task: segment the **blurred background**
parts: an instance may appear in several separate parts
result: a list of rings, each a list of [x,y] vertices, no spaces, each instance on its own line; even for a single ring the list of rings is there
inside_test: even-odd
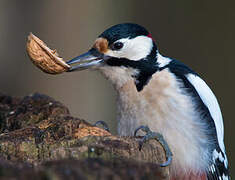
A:
[[[158,0],[148,1],[127,0],[112,1],[108,0],[86,1],[43,0],[39,1],[21,0],[0,0],[0,92],[15,96],[24,96],[36,92],[47,94],[69,107],[71,114],[92,122],[103,120],[109,124],[113,133],[116,133],[115,108],[115,93],[112,87],[97,71],[86,71],[56,75],[45,74],[38,69],[30,62],[25,50],[26,38],[28,34],[32,32],[47,43],[51,48],[55,48],[66,61],[89,49],[98,35],[107,28],[118,23],[131,22],[141,24],[151,32],[158,45],[159,49],[162,54],[178,59],[191,67],[202,76],[213,90],[219,100],[225,121],[225,141],[231,169],[231,174],[235,175],[235,164],[233,167],[235,144],[234,138],[235,133],[233,129],[235,125],[233,111],[233,105],[235,93],[235,85],[234,80],[235,74],[233,66],[235,66],[234,53],[235,12],[234,14],[235,1],[226,1],[182,0],[174,1],[168,0],[162,1]]]

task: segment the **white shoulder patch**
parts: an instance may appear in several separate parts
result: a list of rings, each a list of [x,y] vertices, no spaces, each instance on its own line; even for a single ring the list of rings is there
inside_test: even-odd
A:
[[[160,68],[165,66],[169,64],[172,60],[170,58],[162,56],[159,52],[157,55],[157,61],[159,64],[159,66]]]
[[[218,141],[220,147],[223,153],[225,154],[224,139],[224,131],[223,120],[220,108],[216,98],[212,91],[208,86],[199,76],[192,74],[185,75],[189,81],[194,87],[198,93],[200,97],[203,102],[207,107],[214,121],[216,129]]]

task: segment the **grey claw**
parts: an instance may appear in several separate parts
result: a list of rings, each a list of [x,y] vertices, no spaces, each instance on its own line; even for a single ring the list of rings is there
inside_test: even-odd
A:
[[[93,125],[97,127],[99,126],[97,125],[102,125],[102,128],[107,131],[110,132],[109,128],[107,124],[108,123],[106,123],[103,121],[98,121]]]
[[[148,132],[151,130],[147,127],[149,126],[143,126],[143,125],[139,127],[135,130],[134,135],[134,137],[138,137],[136,136],[139,130],[141,130],[147,133]]]
[[[158,165],[162,166],[160,167],[165,167],[170,165],[172,161],[172,156],[169,156],[167,159],[167,161]]]
[[[146,134],[146,135],[142,137],[142,138],[139,142],[139,150],[141,151],[143,144],[151,139],[155,139],[156,140],[161,144],[165,151],[166,155],[166,160],[167,158],[166,162],[165,162],[161,164],[159,164],[159,166],[164,167],[169,166],[171,164],[172,160],[172,155],[173,155],[167,143],[164,139],[162,135],[159,133],[153,132],[147,127],[149,126],[141,126],[137,128],[134,133],[134,137],[138,137],[136,136],[139,130],[141,130],[147,133]]]

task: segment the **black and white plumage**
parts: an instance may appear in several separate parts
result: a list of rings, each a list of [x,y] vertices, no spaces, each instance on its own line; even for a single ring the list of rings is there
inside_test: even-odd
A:
[[[211,161],[207,170],[207,174],[208,180],[212,180],[216,179],[221,180],[229,180],[228,169],[228,163],[225,150],[224,143],[224,129],[222,115],[220,110],[219,105],[215,96],[211,90],[203,80],[196,73],[186,66],[180,62],[176,60],[170,60],[169,64],[164,65],[163,68],[169,68],[171,72],[175,74],[178,80],[183,81],[184,86],[181,88],[185,88],[187,92],[193,99],[197,107],[196,108],[198,112],[203,116],[203,120],[205,120],[208,127],[209,132],[209,136],[212,136],[213,142],[214,147],[211,147],[210,154],[211,152]]]
[[[228,163],[225,151],[224,142],[224,131],[222,115],[216,98],[213,93],[204,81],[196,73],[179,61],[162,56],[159,52],[156,45],[148,31],[144,28],[136,24],[127,23],[117,25],[110,28],[103,32],[96,41],[92,49],[86,53],[71,60],[68,64],[79,62],[82,63],[71,68],[71,71],[82,69],[90,67],[98,70],[102,72],[106,78],[110,80],[118,93],[117,101],[118,113],[118,131],[120,135],[133,135],[134,130],[141,125],[147,125],[151,130],[156,131],[162,134],[168,143],[173,153],[173,162],[170,168],[171,174],[171,179],[188,179],[229,180]]]

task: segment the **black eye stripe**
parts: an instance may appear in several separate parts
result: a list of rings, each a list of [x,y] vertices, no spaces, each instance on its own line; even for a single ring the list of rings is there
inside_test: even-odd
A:
[[[111,47],[112,50],[118,50],[122,48],[124,44],[121,42],[118,42],[114,43]]]

